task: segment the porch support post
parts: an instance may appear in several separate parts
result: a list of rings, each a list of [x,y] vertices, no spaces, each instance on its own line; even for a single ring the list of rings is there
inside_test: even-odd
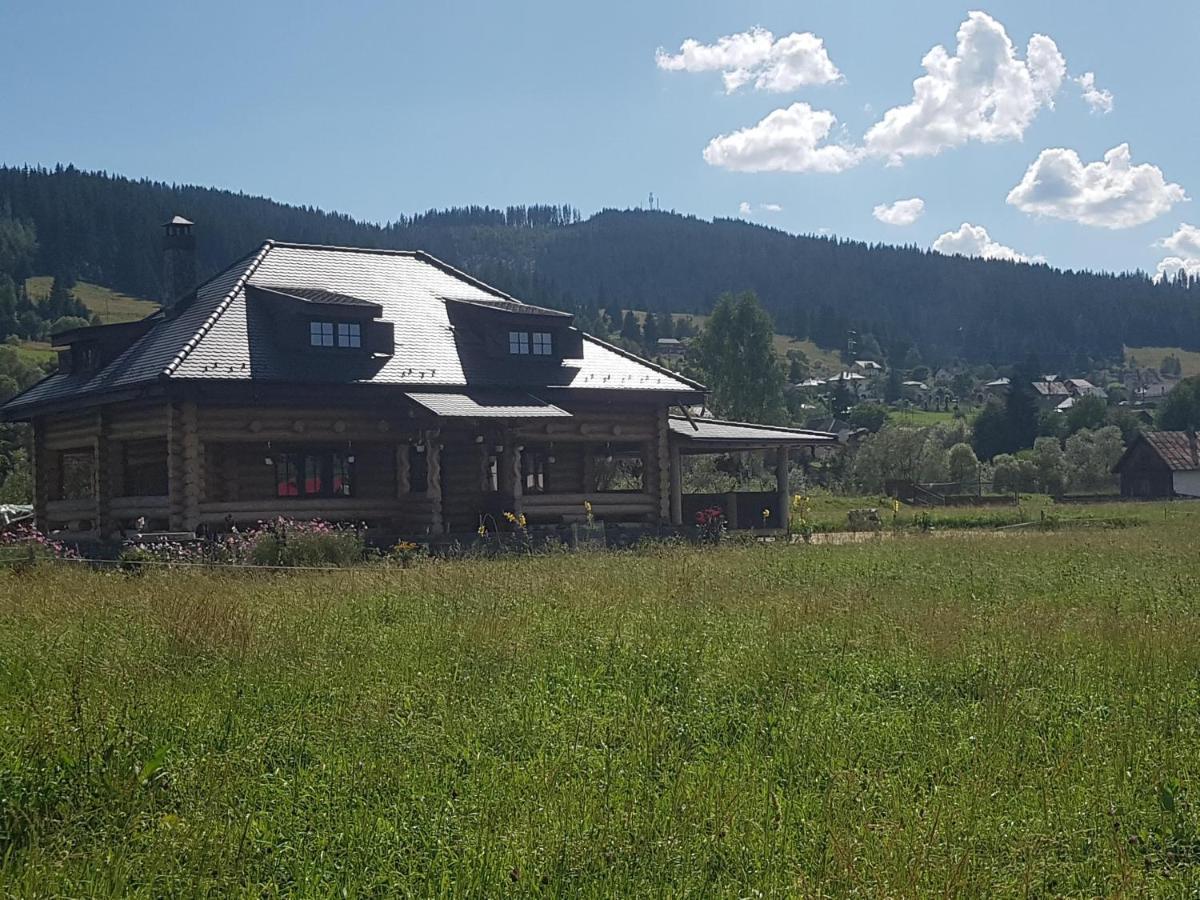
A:
[[[682,485],[681,454],[677,444],[672,444],[669,451],[670,509],[670,521],[672,525],[679,526],[683,524],[682,503]]]
[[[640,453],[643,469],[643,491],[653,502],[654,512],[647,517],[650,522],[659,521],[660,486],[661,477],[657,463],[656,447],[658,443],[654,440],[643,442]]]
[[[441,533],[443,526],[443,506],[441,468],[441,446],[440,435],[436,432],[429,432],[426,439],[427,471],[428,484],[427,489],[427,495],[431,503],[431,525],[434,533]]]
[[[671,514],[672,481],[670,471],[671,456],[670,452],[668,412],[665,406],[659,412],[657,419],[657,440],[655,448],[655,456],[658,474],[658,519],[660,523],[672,521]]]
[[[203,493],[203,466],[199,436],[197,405],[193,402],[184,402],[180,410],[183,464],[183,528],[187,531],[195,531],[199,524],[199,512],[200,500]]]
[[[511,499],[512,507],[511,512],[515,515],[520,515],[522,511],[522,467],[521,462],[522,446],[518,443],[519,439],[511,430],[504,435],[504,450],[501,462],[501,475],[502,493],[506,495]]]
[[[410,445],[407,441],[396,445],[395,452],[395,467],[396,493],[397,499],[405,499],[410,492],[410,478],[409,459]]]
[[[776,524],[786,534],[790,529],[790,504],[791,496],[789,480],[789,455],[788,448],[785,444],[777,449],[776,470],[778,497],[778,507],[777,514],[779,518]]]

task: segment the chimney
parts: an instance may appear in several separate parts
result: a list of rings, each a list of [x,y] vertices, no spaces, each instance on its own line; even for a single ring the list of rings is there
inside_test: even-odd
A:
[[[163,252],[162,303],[163,307],[171,307],[190,292],[196,285],[195,237],[192,233],[193,222],[176,214],[170,221],[163,224],[164,234],[162,244]]]

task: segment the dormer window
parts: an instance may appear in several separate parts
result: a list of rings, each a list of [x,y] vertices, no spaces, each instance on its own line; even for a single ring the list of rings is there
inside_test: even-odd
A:
[[[330,347],[334,346],[334,323],[329,322],[314,321],[310,323],[310,345],[316,347]]]
[[[99,368],[100,356],[99,349],[95,343],[83,342],[72,346],[72,371],[78,374],[89,374],[94,372]]]
[[[551,332],[539,332],[509,331],[509,355],[522,355],[547,356],[553,355],[553,340]]]
[[[310,347],[321,347],[362,348],[362,325],[356,322],[311,321],[310,326]]]

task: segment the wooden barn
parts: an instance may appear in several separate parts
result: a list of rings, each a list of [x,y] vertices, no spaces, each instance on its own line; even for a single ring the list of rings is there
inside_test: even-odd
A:
[[[312,246],[270,241],[196,288],[192,224],[178,217],[164,227],[166,297],[162,310],[139,322],[79,329],[56,336],[60,370],[11,400],[0,411],[5,419],[32,423],[36,519],[41,529],[79,538],[108,539],[134,530],[186,532],[248,524],[279,516],[360,522],[394,533],[419,537],[471,532],[511,511],[534,525],[582,521],[587,501],[595,518],[608,523],[681,524],[692,504],[683,497],[679,459],[690,453],[754,449],[775,452],[779,475],[771,526],[786,522],[788,456],[836,443],[835,435],[728,423],[707,432],[686,410],[705,399],[705,387],[579,331],[569,314],[522,303],[423,253]]]
[[[1135,439],[1113,469],[1120,476],[1121,494],[1126,497],[1143,498],[1200,497],[1200,452],[1195,432],[1169,431],[1143,432]]]

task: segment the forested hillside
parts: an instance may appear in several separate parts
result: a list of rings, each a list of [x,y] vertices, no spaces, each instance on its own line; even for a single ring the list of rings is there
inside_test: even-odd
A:
[[[347,216],[214,189],[139,181],[61,167],[53,170],[0,167],[0,270],[16,284],[29,275],[52,275],[104,285],[133,296],[159,296],[158,225],[175,212],[197,221],[200,274],[208,276],[269,237],[294,241],[426,250],[529,301],[576,309],[588,317],[600,307],[705,312],[722,292],[755,290],[781,330],[832,347],[842,347],[850,330],[858,332],[860,344],[902,358],[913,346],[928,363],[952,358],[1008,364],[1035,351],[1048,367],[1083,357],[1120,358],[1123,344],[1200,347],[1200,294],[1188,280],[1156,285],[1144,276],[1062,272],[1045,266],[949,257],[916,248],[883,246],[824,237],[793,235],[736,220],[707,221],[662,211],[605,211],[584,220],[569,206],[455,209],[402,217],[384,226],[356,221]],[[28,252],[6,252],[6,233],[29,236]]]

